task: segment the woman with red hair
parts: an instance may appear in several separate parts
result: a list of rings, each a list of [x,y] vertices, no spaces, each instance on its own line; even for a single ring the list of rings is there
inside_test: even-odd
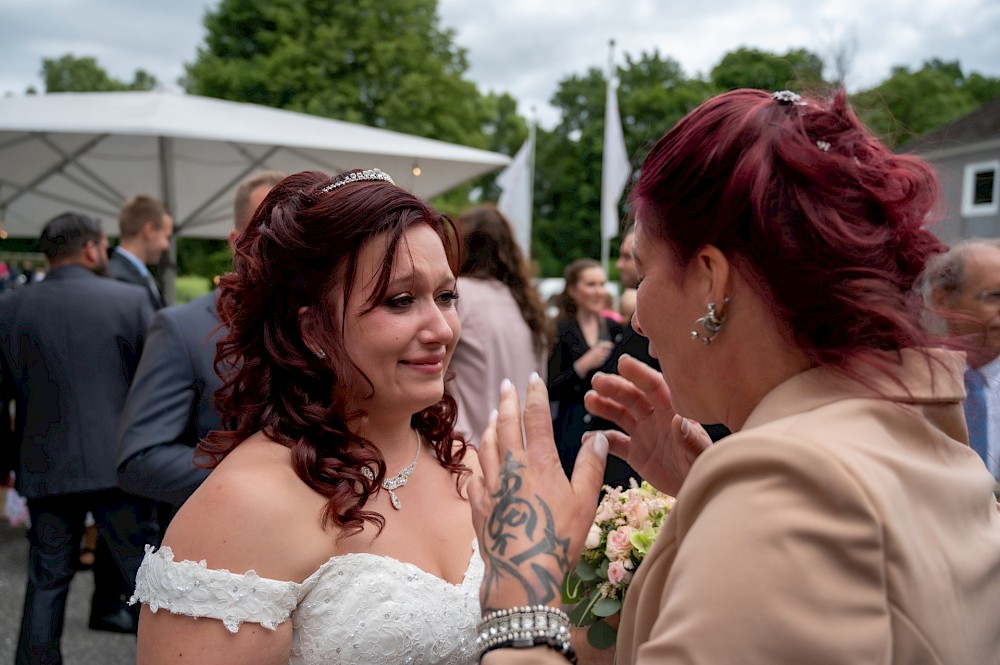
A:
[[[483,663],[561,663],[568,652],[555,634],[535,630],[528,639],[513,637],[508,627],[525,603],[557,604],[557,584],[580,551],[593,516],[597,480],[609,446],[655,486],[678,496],[676,504],[628,589],[621,615],[616,662],[629,664],[716,663],[995,663],[1000,653],[1000,518],[990,475],[969,445],[963,414],[963,354],[942,350],[921,325],[920,296],[912,289],[926,262],[945,248],[928,230],[938,191],[931,168],[916,157],[892,154],[856,120],[842,91],[829,100],[805,99],[794,93],[736,90],[706,101],[672,128],[649,153],[630,198],[636,219],[635,253],[640,280],[633,323],[660,361],[662,374],[624,358],[618,376],[596,376],[585,402],[590,412],[618,423],[626,433],[597,434],[584,445],[571,482],[562,482],[546,414],[548,400],[538,380],[529,388],[523,422],[512,392],[502,395],[496,427],[485,434],[478,455],[485,475],[470,486],[486,569],[481,602],[487,612]],[[723,422],[734,434],[711,447],[697,422]]]
[[[217,364],[225,380],[218,399],[225,431],[213,432],[200,447],[213,471],[172,520],[159,551],[149,548],[137,581],[135,600],[143,602],[138,639],[138,663],[342,664],[424,662],[464,664],[474,660],[473,633],[478,615],[477,591],[482,574],[464,485],[470,470],[464,463],[466,446],[453,432],[457,407],[443,386],[460,327],[456,309],[459,238],[453,223],[374,168],[330,177],[318,172],[295,173],[274,186],[234,245],[234,271],[221,279],[218,309],[228,332],[218,345]]]

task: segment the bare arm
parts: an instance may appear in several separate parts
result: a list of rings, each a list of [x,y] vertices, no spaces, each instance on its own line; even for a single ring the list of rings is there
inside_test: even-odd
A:
[[[163,543],[173,550],[176,561],[205,561],[208,568],[242,574],[252,570],[261,578],[283,582],[296,582],[305,578],[327,554],[318,552],[328,548],[311,510],[299,499],[302,492],[291,468],[275,463],[263,463],[253,460],[236,468],[220,466],[183,506],[171,524]],[[292,624],[289,618],[272,631],[248,620],[231,634],[220,619],[208,617],[199,618],[173,613],[163,606],[154,614],[147,607],[142,610],[138,640],[138,662],[142,665],[163,665],[179,663],[205,665],[236,663],[251,665],[287,665],[292,637]]]

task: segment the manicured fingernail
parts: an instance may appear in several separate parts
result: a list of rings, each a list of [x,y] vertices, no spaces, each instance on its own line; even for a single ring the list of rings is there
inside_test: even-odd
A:
[[[533,383],[542,381],[538,373],[533,371],[530,376],[528,381]]]
[[[498,416],[498,409],[494,409],[490,411],[488,423],[489,427],[495,427]]]
[[[689,422],[687,418],[681,418],[680,428],[681,434],[686,437],[688,436],[690,431],[690,427]]]
[[[505,378],[501,383],[500,390],[502,394],[512,389],[513,385],[509,379]]]
[[[619,360],[629,358],[627,359],[632,359],[632,356],[626,352],[619,357]]]
[[[593,438],[592,444],[591,444],[594,451],[599,457],[606,457],[608,453],[609,443],[605,435],[601,432],[597,432]]]

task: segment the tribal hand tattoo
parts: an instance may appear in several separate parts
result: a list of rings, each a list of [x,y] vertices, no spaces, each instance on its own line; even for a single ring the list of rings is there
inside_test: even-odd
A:
[[[522,474],[525,468],[508,450],[501,474],[500,488],[493,496],[496,502],[485,526],[489,544],[483,554],[487,562],[486,595],[509,579],[513,579],[524,591],[527,604],[550,604],[559,597],[562,576],[569,567],[570,538],[560,538],[555,531],[553,515],[547,503],[536,493],[532,498],[524,495]],[[487,607],[484,602],[483,612],[501,608]]]

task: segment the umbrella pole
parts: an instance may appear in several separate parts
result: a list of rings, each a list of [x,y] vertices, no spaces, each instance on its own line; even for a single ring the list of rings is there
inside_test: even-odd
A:
[[[174,177],[174,148],[173,141],[170,137],[158,136],[161,182],[161,200],[165,205],[172,216],[176,219],[177,215]],[[171,305],[176,303],[177,247],[177,234],[172,234],[170,240],[166,260],[161,262],[161,278],[163,289],[163,295],[166,303]]]

